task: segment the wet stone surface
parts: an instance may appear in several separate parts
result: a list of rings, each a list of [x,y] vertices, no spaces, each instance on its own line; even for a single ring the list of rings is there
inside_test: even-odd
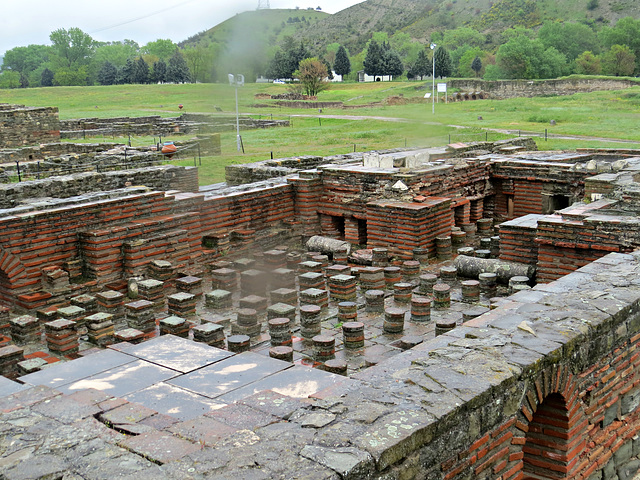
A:
[[[357,290],[357,322],[364,324],[364,347],[345,348],[337,304],[331,300],[321,314],[322,335],[334,337],[336,359],[347,363],[349,378],[324,372],[313,358],[313,346],[293,331],[294,364],[268,358],[269,336],[264,332],[251,342],[254,351],[236,355],[169,334],[137,345],[121,344],[20,378],[36,386],[14,392],[16,383],[0,383],[0,474],[7,478],[216,478],[295,478],[332,479],[356,478],[395,479],[403,461],[419,453],[424,471],[442,472],[440,463],[452,452],[446,450],[449,432],[456,432],[455,445],[470,445],[484,428],[490,430],[523,396],[524,372],[536,371],[544,361],[560,362],[577,349],[592,332],[611,328],[620,337],[635,328],[629,319],[640,299],[640,266],[636,256],[612,254],[559,281],[518,293],[494,309],[462,324],[463,313],[489,307],[489,300],[481,294],[477,304],[462,303],[460,281],[451,282],[451,308],[432,311],[429,323],[411,322],[410,305],[395,302],[391,291],[386,292],[383,308],[401,308],[406,313],[402,334],[384,334],[384,313],[366,311],[364,294]],[[211,318],[229,318],[230,308],[207,308],[203,297],[197,307]],[[435,323],[454,323],[457,327],[435,339]],[[597,349],[580,350],[585,365],[596,360]],[[482,424],[473,424],[472,416],[482,417]],[[242,293],[233,292],[234,306]],[[438,271],[430,266],[423,272]]]

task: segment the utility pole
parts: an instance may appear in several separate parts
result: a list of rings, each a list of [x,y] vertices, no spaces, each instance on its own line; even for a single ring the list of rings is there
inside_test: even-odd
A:
[[[270,9],[270,5],[269,0],[258,0],[258,5],[257,10],[264,9]]]
[[[237,150],[241,152],[241,141],[239,125],[239,118],[238,95],[238,86],[244,86],[244,76],[241,74],[232,75],[234,74],[228,74],[229,84],[235,86],[236,113],[237,145]]]
[[[432,71],[432,114],[435,114],[435,50],[437,46],[434,42],[430,44],[430,49],[434,51],[432,56],[433,60]]]

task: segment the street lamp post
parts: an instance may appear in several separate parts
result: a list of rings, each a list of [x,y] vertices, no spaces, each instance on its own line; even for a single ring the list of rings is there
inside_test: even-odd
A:
[[[435,48],[438,46],[434,43],[431,43],[430,46],[431,50],[433,50],[433,54],[432,57],[433,61],[432,70],[432,114],[435,114]]]
[[[238,96],[238,86],[244,86],[244,76],[241,74],[232,75],[234,74],[228,74],[229,82],[230,84],[235,86],[236,115],[237,142],[237,150],[241,152],[241,140],[239,126],[239,119]]]

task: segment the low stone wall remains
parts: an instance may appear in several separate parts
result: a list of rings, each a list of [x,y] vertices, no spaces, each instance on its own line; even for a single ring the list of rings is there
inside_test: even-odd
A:
[[[10,148],[49,142],[55,142],[59,140],[60,136],[60,125],[57,107],[27,107],[23,105],[18,105],[0,104],[0,148]]]
[[[484,92],[490,98],[501,99],[525,97],[568,95],[598,91],[619,90],[639,85],[639,83],[628,80],[618,79],[592,78],[567,78],[563,79],[543,80],[511,80],[489,81],[470,79],[451,79],[447,81],[449,88],[459,89],[464,92]]]

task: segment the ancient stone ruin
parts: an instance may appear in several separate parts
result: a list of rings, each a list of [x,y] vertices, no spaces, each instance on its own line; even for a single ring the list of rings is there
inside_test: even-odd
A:
[[[0,476],[4,478],[138,478],[489,479],[632,479],[640,466],[640,353],[640,269],[638,211],[639,150],[584,149],[573,152],[537,152],[533,141],[521,138],[494,143],[456,144],[434,149],[378,151],[331,157],[299,157],[228,167],[228,183],[197,188],[197,169],[166,165],[81,173],[0,185],[0,429]]]

